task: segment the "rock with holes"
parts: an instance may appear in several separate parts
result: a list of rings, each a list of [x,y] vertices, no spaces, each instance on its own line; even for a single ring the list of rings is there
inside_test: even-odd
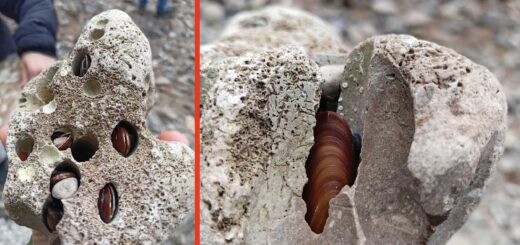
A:
[[[349,54],[343,72],[339,74],[337,66],[318,67],[304,50],[292,47],[259,52],[212,61],[208,66],[213,85],[202,108],[202,151],[201,174],[205,176],[201,186],[201,222],[202,244],[424,244],[443,244],[464,222],[479,200],[487,178],[502,153],[506,118],[506,100],[499,83],[489,71],[449,49],[408,36],[387,35],[375,37],[363,42]],[[306,160],[313,145],[313,130],[318,104],[320,110],[333,110],[349,123],[353,134],[362,136],[358,173],[353,185],[342,187],[338,195],[330,200],[327,221],[319,234],[312,231],[305,219],[307,208],[303,193],[307,180]]]
[[[215,84],[209,92],[208,103],[203,105],[201,122],[202,146],[201,172],[205,177],[201,184],[202,206],[201,216],[202,244],[223,244],[227,242],[236,243],[261,244],[265,243],[286,244],[287,239],[281,231],[287,227],[308,229],[304,219],[305,204],[300,197],[306,180],[304,163],[312,143],[312,128],[315,123],[314,115],[318,105],[320,93],[319,86],[322,80],[318,72],[319,66],[309,58],[303,49],[295,47],[288,47],[237,58],[228,58],[215,65],[214,69],[218,71]],[[289,225],[288,220],[296,220],[296,226]]]
[[[217,42],[206,45],[201,48],[201,59],[203,64],[207,61],[212,61],[221,58],[237,56],[250,52],[263,50],[290,45],[303,47],[309,54],[325,54],[338,55],[340,54],[347,55],[347,49],[334,29],[324,21],[313,15],[304,11],[289,8],[281,6],[270,6],[259,10],[239,13],[231,19],[219,38]]]
[[[19,109],[11,117],[7,146],[10,163],[8,178],[5,189],[5,206],[11,218],[17,223],[40,231],[50,236],[50,241],[66,244],[93,243],[104,244],[157,243],[165,239],[177,227],[184,222],[191,222],[193,199],[193,152],[184,144],[160,142],[145,128],[145,118],[152,104],[154,87],[150,46],[145,36],[126,14],[118,10],[110,10],[96,16],[88,22],[70,56],[33,79],[24,89]]]
[[[507,112],[505,94],[496,78],[486,69],[450,49],[406,35],[385,35],[372,38],[358,45],[349,55],[340,87],[342,101],[338,104],[353,131],[361,134],[363,142],[358,176],[352,197],[359,220],[359,226],[369,244],[405,243],[419,243],[444,244],[455,231],[460,228],[480,199],[486,181],[503,151]]]
[[[212,85],[214,73],[209,63],[223,58],[240,56],[249,53],[255,53],[276,48],[287,46],[296,46],[302,48],[311,55],[313,60],[317,62],[331,62],[324,60],[331,59],[337,59],[342,60],[346,55],[348,50],[342,42],[338,34],[332,27],[322,20],[311,14],[303,11],[280,6],[270,6],[259,10],[241,13],[232,18],[220,37],[217,42],[205,45],[201,47],[201,70],[203,71],[201,75],[201,88],[202,98],[205,99],[206,92]]]

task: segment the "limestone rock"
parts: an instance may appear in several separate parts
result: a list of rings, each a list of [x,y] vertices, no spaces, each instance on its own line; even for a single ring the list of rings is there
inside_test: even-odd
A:
[[[203,104],[201,121],[202,135],[202,152],[201,173],[204,177],[201,187],[202,244],[423,244],[443,244],[464,222],[480,199],[485,183],[502,153],[506,121],[506,100],[499,83],[488,70],[449,49],[408,36],[389,35],[374,37],[362,43],[349,54],[342,75],[338,73],[338,66],[318,66],[302,48],[286,48],[250,53],[235,57],[214,60],[209,64],[205,74],[213,85],[208,92],[208,101]],[[341,90],[337,103],[337,110],[349,123],[353,132],[362,135],[361,161],[356,182],[352,187],[346,186],[330,201],[329,216],[322,234],[314,234],[305,221],[306,206],[301,193],[307,180],[305,162],[313,141],[312,130],[321,95],[332,101],[337,95],[333,88]]]
[[[208,103],[203,104],[201,122],[202,151],[201,170],[204,180],[201,184],[201,238],[203,244],[223,244],[227,242],[253,244],[264,244],[275,229],[283,229],[286,217],[297,218],[304,230],[307,225],[302,215],[296,216],[295,205],[305,205],[299,196],[302,192],[306,179],[304,163],[312,143],[312,128],[315,122],[314,113],[319,101],[319,87],[321,79],[318,72],[319,68],[305,53],[301,48],[288,47],[240,57],[224,59],[221,63],[215,64],[216,75],[215,84],[209,92]]]
[[[201,93],[204,100],[206,92],[212,85],[212,76],[214,72],[209,70],[208,63],[228,57],[235,57],[250,53],[256,53],[286,46],[294,46],[303,48],[306,52],[312,56],[317,56],[319,60],[322,56],[345,56],[348,50],[342,42],[336,31],[329,25],[322,20],[307,12],[280,6],[270,6],[259,10],[241,13],[232,18],[220,37],[216,42],[202,46],[201,51]]]
[[[217,42],[203,46],[201,49],[201,59],[203,62],[231,56],[237,56],[249,52],[256,52],[273,48],[287,46],[302,46],[308,53],[315,54],[346,54],[348,50],[344,45],[336,31],[325,22],[312,14],[303,11],[281,6],[269,6],[256,11],[242,12],[233,17],[223,31]]]
[[[363,139],[361,163],[353,197],[361,226],[369,244],[394,243],[418,243],[426,241],[432,244],[444,244],[455,231],[460,228],[480,199],[486,181],[503,151],[507,114],[505,94],[496,78],[485,68],[474,63],[450,49],[406,35],[375,36],[362,43],[349,54],[341,87],[340,106],[353,131],[361,134]]]
[[[11,118],[7,146],[10,163],[8,178],[4,192],[6,209],[10,218],[17,223],[50,235],[51,241],[66,244],[78,244],[87,241],[100,244],[140,243],[157,243],[167,238],[169,232],[183,222],[191,220],[190,216],[193,200],[193,151],[183,144],[160,142],[145,128],[146,116],[153,102],[154,83],[150,47],[146,37],[124,12],[117,10],[110,10],[97,15],[88,22],[70,56],[33,79],[23,91],[19,107]],[[73,196],[62,200],[51,198],[51,178],[62,172],[72,173],[79,180],[79,187]],[[60,142],[60,147],[65,141],[54,141],[53,136],[58,132],[72,133],[72,145],[64,150],[59,150],[53,142]],[[109,199],[99,200],[103,189],[109,183],[115,188]],[[111,220],[107,223],[103,222],[100,207],[109,213]],[[52,211],[59,214],[61,206],[62,219],[53,220]],[[56,230],[52,232],[52,222],[56,222]],[[106,205],[115,204],[110,208]]]

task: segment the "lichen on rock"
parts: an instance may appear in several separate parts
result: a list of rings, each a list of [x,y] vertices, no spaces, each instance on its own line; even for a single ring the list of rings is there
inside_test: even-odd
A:
[[[153,103],[154,83],[150,47],[147,39],[126,13],[118,10],[111,10],[102,13],[91,19],[84,28],[73,51],[67,59],[61,61],[30,81],[23,92],[19,108],[11,117],[7,147],[10,163],[8,177],[4,192],[6,209],[10,217],[17,223],[40,231],[50,236],[52,242],[60,241],[65,244],[77,244],[87,241],[100,244],[135,243],[157,243],[165,239],[178,225],[191,219],[193,202],[193,151],[183,144],[158,141],[146,128],[146,116]],[[73,180],[65,186],[53,183],[54,179],[62,180],[58,174],[66,172],[77,179],[79,184],[75,193],[70,197]],[[63,216],[53,221],[52,207],[61,207]],[[52,196],[52,187],[68,189],[54,191],[67,195]],[[102,195],[102,189],[109,184],[114,187]],[[105,217],[100,208],[105,208],[109,216]],[[55,139],[55,135],[68,138]],[[102,196],[109,198],[100,201]],[[118,131],[119,126],[125,129]]]

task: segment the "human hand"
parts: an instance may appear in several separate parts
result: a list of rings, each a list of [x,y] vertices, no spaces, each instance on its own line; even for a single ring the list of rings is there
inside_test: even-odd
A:
[[[20,64],[20,82],[22,86],[25,86],[28,81],[34,77],[47,68],[54,64],[55,58],[51,56],[42,53],[29,51],[22,54]]]
[[[6,145],[6,139],[7,135],[8,127],[9,126],[5,125],[0,128],[0,140],[3,145],[4,145],[5,148]]]
[[[183,134],[177,131],[172,130],[170,131],[165,131],[161,132],[157,138],[162,141],[171,141],[183,143],[187,145],[189,144],[189,141],[187,137]]]

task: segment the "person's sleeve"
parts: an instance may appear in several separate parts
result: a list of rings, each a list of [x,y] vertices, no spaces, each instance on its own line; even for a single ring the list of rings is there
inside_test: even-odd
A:
[[[5,182],[7,177],[8,165],[8,161],[6,153],[4,148],[2,144],[0,142],[0,186],[5,184]]]
[[[52,0],[0,0],[0,12],[6,16],[13,19],[18,23],[18,27],[14,35],[14,39],[17,47],[17,53],[21,55],[23,53],[27,51],[35,51],[47,54],[52,56],[56,56],[56,47],[55,49],[57,26],[57,19]]]

